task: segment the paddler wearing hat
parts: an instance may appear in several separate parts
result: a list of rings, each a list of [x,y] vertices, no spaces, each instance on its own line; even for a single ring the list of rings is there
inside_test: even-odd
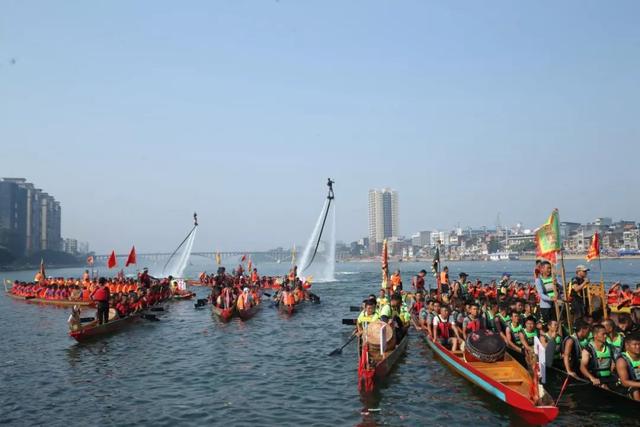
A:
[[[576,268],[576,276],[572,278],[569,284],[569,293],[571,305],[571,309],[573,313],[573,318],[581,318],[586,314],[585,299],[585,289],[589,283],[589,279],[587,275],[590,270],[583,265],[578,265]]]

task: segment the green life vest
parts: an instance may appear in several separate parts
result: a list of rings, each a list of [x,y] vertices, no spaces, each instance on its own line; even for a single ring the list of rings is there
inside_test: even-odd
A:
[[[555,296],[555,291],[554,280],[552,276],[551,276],[547,278],[541,277],[544,293],[550,298],[554,298]]]
[[[590,371],[597,377],[607,377],[611,376],[611,367],[613,352],[609,344],[605,343],[602,351],[597,350],[593,343],[589,343],[587,349],[591,355],[590,364]]]
[[[529,346],[533,346],[534,344],[534,338],[538,336],[538,332],[539,331],[535,330],[532,332],[528,332],[527,330],[523,330],[527,343]]]
[[[493,316],[490,311],[487,310],[485,313],[486,323],[487,329],[496,332],[496,328],[494,319],[497,316]]]
[[[624,335],[622,333],[618,333],[615,340],[611,340],[611,339],[608,335],[606,339],[607,343],[617,348],[617,349],[621,349],[622,347],[623,339]]]
[[[621,355],[626,362],[629,374],[629,379],[636,381],[640,381],[640,360],[634,361],[628,353],[629,352],[623,352]]]
[[[519,334],[523,329],[522,325],[518,325],[514,327],[511,323],[508,327],[509,327],[514,343],[515,344],[520,347],[522,346]]]
[[[362,327],[367,327],[368,324],[374,321],[379,320],[379,318],[378,314],[374,312],[372,315],[367,315],[365,311],[362,311],[359,315],[357,319],[358,324],[364,326]]]
[[[561,357],[561,348],[562,338],[558,335],[556,335],[555,339],[553,339],[547,334],[545,334],[545,338],[547,339],[547,342],[551,342],[552,340],[555,344],[554,351],[554,360],[559,360]]]

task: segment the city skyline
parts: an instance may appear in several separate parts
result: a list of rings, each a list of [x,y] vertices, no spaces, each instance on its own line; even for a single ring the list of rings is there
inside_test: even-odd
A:
[[[2,10],[3,46],[0,56],[0,168],[3,176],[23,176],[44,186],[63,205],[62,236],[89,242],[96,252],[127,251],[133,243],[141,251],[172,251],[190,229],[192,212],[199,212],[200,224],[195,250],[284,247],[307,241],[325,197],[327,176],[336,179],[337,238],[349,242],[367,235],[367,190],[387,186],[403,194],[398,228],[407,236],[424,228],[447,229],[460,224],[494,227],[498,211],[504,223],[522,222],[533,229],[544,222],[553,208],[559,208],[561,220],[586,222],[603,215],[634,220],[640,211],[640,202],[628,190],[640,185],[636,162],[640,155],[640,52],[637,2],[622,2],[614,8],[604,4],[579,2],[519,4],[505,2],[494,8],[470,2],[463,5],[411,1],[398,5],[374,1],[364,6],[339,2],[303,5],[290,2],[212,4],[196,0],[190,7],[141,1],[134,5],[116,1],[98,7],[71,3],[31,5],[14,1]]]

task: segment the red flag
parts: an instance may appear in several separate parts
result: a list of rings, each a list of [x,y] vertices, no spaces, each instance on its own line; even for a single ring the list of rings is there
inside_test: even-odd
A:
[[[126,262],[125,267],[127,267],[131,264],[136,264],[136,255],[135,246],[133,246]]]
[[[589,262],[594,259],[599,257],[600,255],[600,240],[599,233],[595,232],[592,238],[591,245],[587,254],[586,259]]]
[[[94,264],[94,259],[93,255],[91,255],[87,257],[87,263],[89,266],[93,266]]]
[[[242,256],[241,261],[242,262],[244,262],[246,259],[246,254]]]
[[[107,265],[109,269],[113,268],[117,266],[117,261],[115,251],[112,251],[112,252],[108,259]]]

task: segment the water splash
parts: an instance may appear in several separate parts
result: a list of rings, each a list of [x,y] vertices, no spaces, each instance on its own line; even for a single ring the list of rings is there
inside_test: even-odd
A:
[[[176,278],[182,278],[186,267],[187,267],[197,232],[198,227],[194,227],[194,228],[180,250],[162,269],[158,269],[160,272],[159,277],[167,277],[170,275]]]
[[[321,232],[323,219],[330,200],[326,199],[312,233],[306,245],[299,263],[300,270],[298,274],[302,277],[313,276],[313,282],[330,282],[335,281],[335,256],[336,234],[336,222],[335,203],[330,204],[328,214],[328,219],[318,247],[318,251],[312,263],[313,252]],[[312,265],[308,265],[310,261]]]

